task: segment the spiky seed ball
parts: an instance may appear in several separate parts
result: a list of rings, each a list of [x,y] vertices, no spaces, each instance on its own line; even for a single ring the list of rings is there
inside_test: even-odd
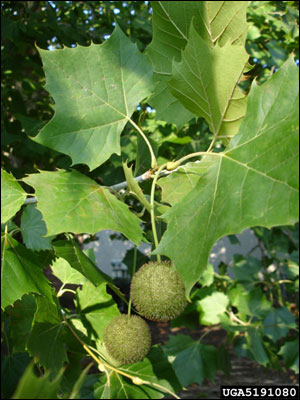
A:
[[[142,360],[146,356],[150,349],[151,345],[151,336],[149,328],[146,322],[141,317],[135,316],[130,316],[122,314],[111,320],[104,330],[103,342],[108,353],[112,358],[121,364],[134,363]]]
[[[173,319],[179,315],[184,309],[187,304],[184,285],[181,277],[177,271],[172,269],[169,262],[164,261],[162,262],[150,262],[142,266],[134,275],[131,282],[131,298],[137,310],[145,317],[150,320],[165,321]]]

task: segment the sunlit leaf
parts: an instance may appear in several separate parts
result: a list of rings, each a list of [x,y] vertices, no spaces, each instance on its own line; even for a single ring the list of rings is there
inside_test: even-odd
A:
[[[293,60],[289,59],[271,79],[261,86],[254,86],[250,93],[247,115],[243,121],[238,135],[231,141],[230,145],[224,152],[203,157],[215,158],[193,188],[163,216],[168,222],[168,227],[155,253],[164,254],[173,260],[185,283],[187,296],[206,267],[210,250],[216,241],[226,235],[242,232],[245,228],[253,226],[264,226],[269,228],[278,225],[294,224],[298,219],[298,150],[299,146],[298,125],[298,69]]]
[[[13,217],[20,208],[24,202],[26,198],[27,194],[22,188],[12,174],[10,174],[4,170],[1,169],[1,223],[5,223],[12,217]]]
[[[35,188],[38,201],[38,209],[41,211],[47,226],[47,236],[64,232],[83,233],[89,233],[93,234],[105,229],[111,229],[122,233],[135,243],[139,243],[142,238],[142,230],[139,224],[140,220],[129,209],[127,205],[117,199],[107,188],[99,186],[96,182],[75,170],[70,172],[60,170],[55,172],[42,171],[38,174],[32,174],[22,180],[31,185]]]
[[[55,101],[55,114],[51,121],[46,125],[34,139],[37,142],[60,152],[67,154],[72,158],[73,164],[83,163],[94,169],[103,163],[114,153],[120,154],[120,134],[140,101],[149,95],[152,89],[152,69],[145,56],[140,53],[135,45],[128,39],[117,25],[110,38],[102,44],[92,44],[88,47],[80,46],[52,51],[38,49],[42,58],[46,79],[46,87]]]

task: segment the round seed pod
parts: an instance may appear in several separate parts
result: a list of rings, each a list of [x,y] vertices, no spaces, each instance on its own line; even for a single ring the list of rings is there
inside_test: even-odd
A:
[[[103,341],[106,350],[108,354],[113,360],[115,365],[119,365],[131,363],[135,363],[142,360],[146,356],[150,349],[151,345],[151,336],[149,328],[146,322],[140,317],[134,315],[132,316],[121,314],[111,320],[104,330]]]
[[[187,303],[184,284],[181,277],[177,271],[172,269],[169,262],[164,261],[162,262],[150,262],[142,266],[134,275],[131,282],[131,290],[130,294],[133,302],[137,310],[146,318],[150,320],[163,321],[167,321],[176,318],[184,309]]]

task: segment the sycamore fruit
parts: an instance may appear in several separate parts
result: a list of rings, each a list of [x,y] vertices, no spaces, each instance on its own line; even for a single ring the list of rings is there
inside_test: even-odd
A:
[[[149,328],[146,322],[140,317],[134,315],[132,316],[122,314],[112,319],[105,328],[103,338],[104,347],[108,356],[108,361],[116,366],[126,364],[139,362],[146,356],[150,349],[151,345],[151,336]]]
[[[142,266],[134,275],[131,282],[131,287],[130,294],[133,302],[137,310],[146,318],[150,320],[161,321],[167,321],[176,318],[184,309],[187,304],[184,284],[181,277],[177,271],[172,268],[170,263],[164,261],[162,262],[150,262]]]

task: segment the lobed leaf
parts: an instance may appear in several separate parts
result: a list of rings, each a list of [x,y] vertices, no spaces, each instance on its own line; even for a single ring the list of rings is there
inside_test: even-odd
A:
[[[58,374],[64,363],[68,361],[64,337],[65,335],[66,327],[63,322],[60,306],[57,297],[53,295],[52,300],[40,297],[36,297],[37,310],[36,310],[32,326],[32,330],[27,343],[27,349],[32,356],[38,358],[39,362],[47,370],[51,371],[51,376],[53,377]]]
[[[250,93],[247,114],[240,128],[240,132],[231,142],[227,149],[221,153],[209,153],[207,157],[215,157],[215,162],[211,164],[197,182],[195,187],[190,191],[163,216],[168,221],[168,228],[154,254],[164,254],[173,260],[185,283],[187,296],[206,267],[210,250],[216,241],[226,235],[240,232],[248,227],[255,226],[271,227],[278,225],[294,224],[298,219],[298,153],[299,140],[298,129],[299,120],[298,111],[298,69],[293,60],[289,59],[270,80],[261,86],[254,85]]]
[[[44,274],[41,265],[33,252],[27,249],[21,244],[8,235],[3,234],[1,237],[1,258],[2,262],[1,277],[1,305],[4,310],[8,305],[12,305],[16,300],[21,299],[23,295],[32,292],[51,298],[51,292],[49,283]]]
[[[13,175],[1,169],[1,224],[6,222],[15,215],[17,211],[19,211],[25,200],[27,195],[26,193],[22,188],[17,181],[13,176]]]
[[[28,204],[24,209],[21,218],[21,231],[24,243],[28,249],[35,250],[45,250],[52,249],[51,242],[52,237],[42,237],[47,234],[47,230],[46,225],[42,218],[42,215],[40,211],[36,209],[36,204]]]
[[[248,60],[248,55],[243,45],[235,45],[228,41],[222,47],[218,41],[213,47],[203,39],[197,32],[193,25],[191,25],[189,40],[182,54],[182,58],[181,62],[173,64],[172,78],[168,81],[168,85],[173,95],[189,110],[197,116],[205,118],[209,125],[211,131],[215,137],[230,138],[236,134],[242,119],[246,113],[247,97],[238,86],[240,80]]]
[[[33,174],[23,179],[27,183],[35,188],[38,201],[38,209],[41,211],[47,226],[47,236],[65,232],[82,233],[84,232],[94,234],[105,229],[111,229],[122,233],[132,241],[138,244],[142,238],[142,230],[139,224],[141,222],[137,216],[130,212],[128,206],[117,199],[107,188],[99,186],[95,181],[74,170],[70,172],[61,170],[54,172],[42,171],[38,174]]]
[[[107,41],[100,45],[92,44],[88,47],[78,46],[74,48],[66,48],[53,51],[38,49],[42,58],[46,79],[46,87],[55,101],[55,115],[33,140],[41,144],[68,155],[72,158],[73,164],[82,163],[86,164],[93,170],[107,160],[113,153],[120,154],[120,135],[122,131],[139,102],[149,95],[152,89],[152,69],[144,55],[139,52],[137,48],[124,34],[117,24],[115,30]]]

